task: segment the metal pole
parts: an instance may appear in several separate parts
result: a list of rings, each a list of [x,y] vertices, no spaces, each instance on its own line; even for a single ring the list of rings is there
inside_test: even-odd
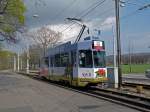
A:
[[[116,62],[116,38],[114,28],[112,23],[112,27],[113,37],[113,53],[114,57],[113,58],[114,63],[114,67],[115,69],[117,65]]]
[[[118,69],[116,61],[117,61],[116,58],[116,37],[113,24],[112,22],[112,26],[113,40],[113,54],[114,58],[113,56],[114,66],[114,82],[115,80],[114,85],[115,83],[114,87],[117,88],[118,88]]]
[[[14,55],[14,71],[16,71],[16,57]]]
[[[20,60],[20,68],[22,71],[22,57]]]
[[[29,46],[27,44],[27,65],[26,72],[29,73]]]
[[[121,63],[121,48],[120,33],[120,25],[119,10],[119,1],[121,0],[115,0],[115,6],[116,20],[116,33],[117,47],[117,60],[118,74],[118,81],[119,79],[118,83],[118,87],[120,90],[122,83],[122,78]]]
[[[131,74],[131,40],[129,40],[129,71]]]
[[[19,65],[20,65],[19,52],[17,56],[18,60],[18,63],[17,68],[19,72],[20,69]]]

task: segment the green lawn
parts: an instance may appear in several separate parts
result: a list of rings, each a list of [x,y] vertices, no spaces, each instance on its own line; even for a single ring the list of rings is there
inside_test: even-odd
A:
[[[139,64],[137,65],[131,65],[131,72],[130,71],[130,66],[128,65],[122,65],[122,72],[124,73],[145,73],[145,70],[150,69],[150,64]]]

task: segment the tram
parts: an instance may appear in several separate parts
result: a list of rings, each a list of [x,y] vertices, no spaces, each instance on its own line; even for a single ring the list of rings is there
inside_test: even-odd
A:
[[[99,38],[97,37],[91,36],[87,36],[83,41],[76,43],[73,44],[70,42],[65,43],[61,45],[57,46],[53,48],[48,49],[46,56],[45,58],[44,56],[45,66],[41,68],[40,72],[40,76],[44,77],[50,80],[59,81],[70,84],[70,85],[75,86],[85,87],[85,86],[101,84],[107,82],[107,78],[106,59],[105,46],[104,41],[99,40]]]

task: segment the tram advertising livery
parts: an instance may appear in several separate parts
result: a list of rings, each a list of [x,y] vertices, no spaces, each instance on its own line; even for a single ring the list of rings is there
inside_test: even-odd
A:
[[[44,56],[45,63],[44,67],[41,67],[40,74],[41,76],[46,78],[50,80],[59,81],[64,82],[62,83],[67,83],[73,86],[79,86],[84,87],[84,86],[101,84],[106,82],[107,80],[106,58],[104,41],[99,40],[99,38],[91,36],[87,36],[83,41],[77,43],[71,44],[71,42],[68,42],[64,44],[57,46],[53,48],[48,49],[46,56],[45,58]]]

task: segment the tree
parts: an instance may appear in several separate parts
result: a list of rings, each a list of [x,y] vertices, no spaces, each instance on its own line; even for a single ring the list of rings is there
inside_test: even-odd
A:
[[[12,69],[13,65],[13,61],[12,63],[14,53],[13,53],[9,51],[3,50],[1,50],[0,53],[0,70],[3,69]]]
[[[37,45],[31,45],[29,48],[30,59],[29,63],[30,61],[30,68],[33,69],[37,69],[39,67],[40,55],[42,50],[41,46]]]
[[[49,28],[45,26],[42,27],[36,31],[35,32],[31,32],[30,35],[32,38],[37,44],[42,46],[43,50],[43,54],[45,57],[45,55],[47,48],[48,47],[52,47],[61,39],[62,35],[60,32],[58,32],[54,31]]]
[[[0,0],[0,41],[9,40],[11,40],[15,41],[16,30],[17,31],[22,32],[22,27],[24,24],[25,18],[24,16],[25,8],[23,0]]]
[[[2,43],[0,43],[0,52],[2,49]]]

